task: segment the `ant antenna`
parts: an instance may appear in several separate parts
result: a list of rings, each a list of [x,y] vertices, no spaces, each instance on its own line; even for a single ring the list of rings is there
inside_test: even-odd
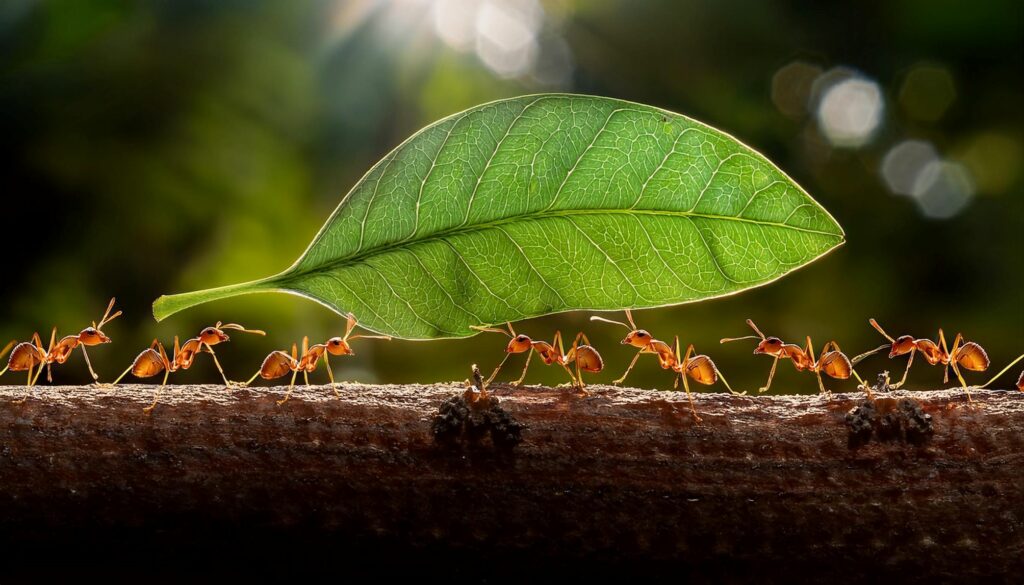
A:
[[[486,332],[500,333],[510,337],[511,338],[515,338],[515,333],[512,327],[511,323],[507,323],[509,330],[500,329],[491,327],[477,326],[470,326],[470,328],[477,331]]]
[[[878,323],[874,318],[870,318],[869,322],[880,334],[891,342],[895,342],[895,340],[888,334],[885,331]]]
[[[218,321],[215,328],[222,329],[237,330],[241,332],[259,335],[264,336],[266,335],[265,331],[261,330],[253,330],[247,329],[243,326],[239,324],[234,323],[222,324]]]
[[[605,318],[598,316],[591,316],[590,319],[592,321],[599,321],[622,326],[627,329],[635,329],[635,327],[631,328],[630,326],[623,322]]]
[[[764,340],[765,338],[764,334],[761,332],[751,319],[747,319],[746,322],[756,333],[758,335],[750,335],[741,337],[733,338],[724,338],[720,340],[721,344],[742,340],[751,339],[759,339]]]

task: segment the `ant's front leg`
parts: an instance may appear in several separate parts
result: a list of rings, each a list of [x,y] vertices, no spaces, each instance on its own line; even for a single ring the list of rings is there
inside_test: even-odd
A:
[[[771,368],[769,374],[766,384],[758,389],[758,393],[763,393],[768,391],[772,383],[775,374],[777,369],[777,365],[780,359],[778,355],[776,355]]]

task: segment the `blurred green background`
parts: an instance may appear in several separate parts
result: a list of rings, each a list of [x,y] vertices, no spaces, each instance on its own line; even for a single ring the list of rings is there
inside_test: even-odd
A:
[[[847,245],[771,286],[704,303],[639,312],[637,322],[663,340],[677,334],[712,356],[736,387],[750,389],[762,383],[772,360],[751,354],[753,343],[718,346],[719,337],[748,334],[744,318],[753,317],[764,331],[796,342],[811,334],[818,345],[834,337],[852,356],[883,341],[866,323],[874,315],[894,334],[963,333],[989,350],[993,373],[1024,349],[1022,58],[1024,12],[1011,0],[967,3],[929,0],[848,3],[729,1],[718,2],[373,0],[345,2],[6,0],[0,4],[0,138],[6,244],[0,335],[21,340],[57,325],[62,333],[74,332],[100,316],[108,298],[116,295],[126,315],[105,328],[116,342],[91,352],[94,365],[105,379],[115,377],[152,338],[188,337],[218,319],[269,330],[266,339],[237,334],[217,352],[232,378],[248,378],[266,353],[307,335],[318,341],[342,331],[342,318],[298,296],[261,295],[209,304],[155,324],[149,306],[158,295],[238,282],[277,273],[297,257],[347,190],[383,155],[417,129],[448,114],[493,99],[544,91],[570,91],[629,99],[684,113],[727,131],[767,155],[830,210],[847,231]],[[474,361],[487,371],[502,357],[503,337],[484,334],[473,339],[432,342],[356,342],[357,357],[334,361],[338,379],[395,383],[463,379]],[[535,338],[585,329],[606,358],[607,371],[589,379],[606,382],[621,374],[633,353],[617,343],[625,331],[578,314],[558,315],[518,325]],[[637,386],[670,388],[673,378],[646,356],[630,380]],[[817,392],[814,378],[783,364],[775,388],[789,392]],[[58,384],[86,381],[85,365],[77,355],[55,374]],[[213,365],[203,358],[177,381],[217,381]],[[919,365],[910,379],[918,388],[941,381],[940,369]],[[529,382],[561,382],[564,374],[535,363]],[[882,356],[863,362],[862,374],[903,367]],[[852,390],[855,384],[832,382],[830,388]],[[515,360],[505,379],[519,374]]]

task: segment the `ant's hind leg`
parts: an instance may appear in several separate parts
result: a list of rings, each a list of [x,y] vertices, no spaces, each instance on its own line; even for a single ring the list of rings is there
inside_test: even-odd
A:
[[[155,407],[157,405],[162,391],[166,386],[169,374],[169,370],[165,370],[165,374],[163,380],[161,384],[157,389],[154,396],[153,402],[148,406],[142,409],[144,413],[149,414]]]
[[[277,405],[280,406],[289,400],[291,395],[294,388],[295,382],[297,376],[298,370],[293,370],[293,375],[288,389],[285,394],[285,397],[277,402]]]
[[[691,410],[692,415],[696,423],[701,423],[702,419],[697,413],[690,389],[685,374],[681,373],[679,377],[682,378],[684,389],[686,393],[689,403]]]

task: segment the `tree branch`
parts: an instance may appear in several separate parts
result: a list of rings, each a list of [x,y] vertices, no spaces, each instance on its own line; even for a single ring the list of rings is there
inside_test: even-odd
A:
[[[615,574],[750,578],[769,581],[816,576],[842,582],[869,575],[910,574],[914,580],[973,580],[1021,575],[1024,546],[1024,395],[1016,391],[975,391],[976,408],[967,407],[960,391],[912,392],[931,419],[934,433],[918,442],[873,440],[855,449],[844,417],[863,395],[738,397],[722,394],[698,394],[696,404],[704,423],[695,424],[681,393],[593,387],[585,398],[561,388],[496,389],[501,408],[526,427],[518,446],[495,447],[489,438],[435,441],[431,425],[441,403],[465,389],[457,385],[372,386],[344,384],[338,399],[327,386],[297,390],[288,404],[276,406],[284,388],[228,389],[218,386],[170,386],[151,416],[141,411],[153,398],[154,386],[36,388],[22,405],[11,402],[27,394],[22,387],[0,387],[0,546],[12,553],[61,542],[84,556],[111,549],[112,542],[151,561],[163,552],[195,556],[211,550],[261,562],[271,546],[285,552],[330,551],[320,561],[335,564],[340,550],[348,551],[347,570],[380,576],[413,566],[432,570],[457,565],[465,576],[490,574],[498,562],[507,575],[541,565],[578,576]]]

